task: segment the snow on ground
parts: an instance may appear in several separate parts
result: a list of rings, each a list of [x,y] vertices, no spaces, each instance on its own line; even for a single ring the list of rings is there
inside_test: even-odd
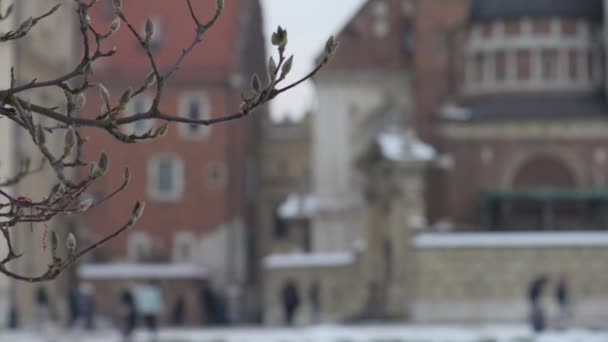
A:
[[[338,267],[352,264],[355,260],[353,253],[347,252],[335,252],[313,253],[305,253],[297,252],[295,253],[291,253],[271,254],[265,257],[263,261],[264,267],[269,269],[286,268],[311,267]]]
[[[320,342],[528,342],[608,342],[608,332],[596,332],[580,330],[570,330],[562,332],[548,332],[535,337],[526,326],[509,326],[503,325],[470,327],[448,326],[435,326],[377,325],[353,326],[323,325],[319,326],[288,328],[245,328],[185,329],[178,330],[168,329],[161,330],[156,341],[161,342]],[[61,333],[56,331],[51,333],[39,334],[31,332],[12,333],[0,332],[0,342],[48,342],[52,341],[63,342],[121,342],[120,336],[115,332],[101,332],[89,333],[79,332]],[[138,331],[132,340],[136,342],[150,341],[150,337],[145,331]]]
[[[604,246],[608,245],[608,233],[604,231],[572,232],[535,232],[525,231],[523,232],[492,232],[470,233],[420,233],[414,239],[414,246],[421,248],[457,248],[480,247],[516,247],[565,246]]]

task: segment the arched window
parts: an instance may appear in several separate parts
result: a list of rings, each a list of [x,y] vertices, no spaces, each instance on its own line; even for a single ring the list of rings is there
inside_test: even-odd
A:
[[[152,244],[152,240],[150,236],[145,232],[134,232],[129,235],[128,240],[128,245],[127,252],[129,260],[139,262],[144,261],[151,256]]]
[[[173,244],[173,260],[177,262],[193,262],[195,258],[195,254],[196,250],[197,240],[194,235],[190,232],[179,232],[175,234]]]

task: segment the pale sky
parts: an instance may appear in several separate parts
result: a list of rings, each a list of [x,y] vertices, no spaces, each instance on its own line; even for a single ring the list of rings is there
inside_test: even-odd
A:
[[[294,54],[294,64],[291,73],[291,80],[304,75],[312,68],[314,59],[324,46],[325,42],[330,35],[337,33],[348,20],[366,0],[262,0],[265,31],[268,44],[267,48],[268,53],[276,53],[269,42],[270,34],[280,25],[288,30],[288,43],[286,54]],[[308,82],[274,99],[271,105],[271,112],[275,118],[285,116],[298,117],[304,112],[315,105],[314,87]]]

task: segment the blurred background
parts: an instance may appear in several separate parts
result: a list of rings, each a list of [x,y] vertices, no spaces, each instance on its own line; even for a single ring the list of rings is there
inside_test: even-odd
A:
[[[268,38],[279,24],[288,30],[287,53],[295,55],[292,81],[312,70],[330,35],[335,34],[340,46],[331,62],[309,81],[241,120],[211,126],[173,125],[162,140],[124,146],[103,132],[86,129],[88,160],[107,150],[113,169],[84,196],[97,201],[121,184],[123,166],[130,166],[134,178],[127,190],[80,216],[67,216],[50,223],[51,230],[75,232],[80,245],[97,240],[125,223],[136,200],[147,201],[146,213],[136,226],[95,251],[70,271],[51,283],[27,284],[0,278],[0,322],[6,322],[0,340],[121,340],[155,338],[170,341],[413,341],[533,341],[536,332],[548,341],[608,341],[608,232],[608,119],[604,15],[608,2],[601,0],[227,0],[222,17],[168,85],[160,110],[196,120],[237,112],[252,73],[265,77],[267,59],[276,53]],[[26,38],[0,47],[0,88],[9,86],[11,64],[18,82],[49,78],[76,65],[81,49],[73,1],[18,0],[12,20],[0,22],[2,32],[62,1],[64,8],[40,24]],[[193,26],[185,2],[162,0],[125,0],[125,14],[143,32],[147,17],[154,23],[153,52],[161,68],[172,64],[191,39]],[[143,80],[150,71],[144,52],[124,27],[108,41],[118,49],[115,57],[93,65],[94,75],[117,98],[135,80]],[[33,153],[26,136],[0,120],[0,175],[12,174],[21,156]],[[13,266],[22,272],[35,274],[45,270],[49,254],[39,246],[43,229],[21,229],[15,244],[28,252]],[[35,198],[52,185],[52,173],[43,173],[9,191]],[[107,28],[115,18],[111,0],[98,0],[90,18],[93,26]],[[128,113],[144,112],[152,104],[153,94],[143,94],[129,102]],[[42,90],[27,95],[33,100],[49,105],[62,102],[62,95]],[[92,92],[82,115],[95,118],[102,102]],[[205,18],[212,16],[215,0],[195,1],[195,10]],[[140,121],[124,129],[143,134],[157,123]]]

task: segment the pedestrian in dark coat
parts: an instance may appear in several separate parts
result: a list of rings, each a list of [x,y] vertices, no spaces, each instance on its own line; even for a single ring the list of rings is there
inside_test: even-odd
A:
[[[124,288],[120,295],[120,300],[122,315],[122,325],[121,329],[124,340],[128,340],[132,334],[135,328],[137,319],[137,313],[135,307],[135,302],[133,293],[131,288]]]
[[[546,325],[546,320],[544,310],[541,303],[541,299],[545,286],[548,281],[548,277],[543,274],[538,276],[531,282],[528,295],[531,308],[530,322],[533,330],[536,332],[541,332],[545,329]]]
[[[558,320],[561,327],[565,327],[570,316],[571,303],[570,286],[569,288],[568,276],[565,274],[561,274],[559,278],[555,290],[555,298],[559,309]]]
[[[285,321],[287,325],[293,325],[295,316],[299,305],[300,301],[298,290],[294,281],[292,280],[288,280],[282,290],[282,298],[284,309]]]
[[[186,305],[184,297],[180,295],[177,298],[174,305],[172,315],[172,322],[174,326],[183,326],[185,323],[185,313]]]

